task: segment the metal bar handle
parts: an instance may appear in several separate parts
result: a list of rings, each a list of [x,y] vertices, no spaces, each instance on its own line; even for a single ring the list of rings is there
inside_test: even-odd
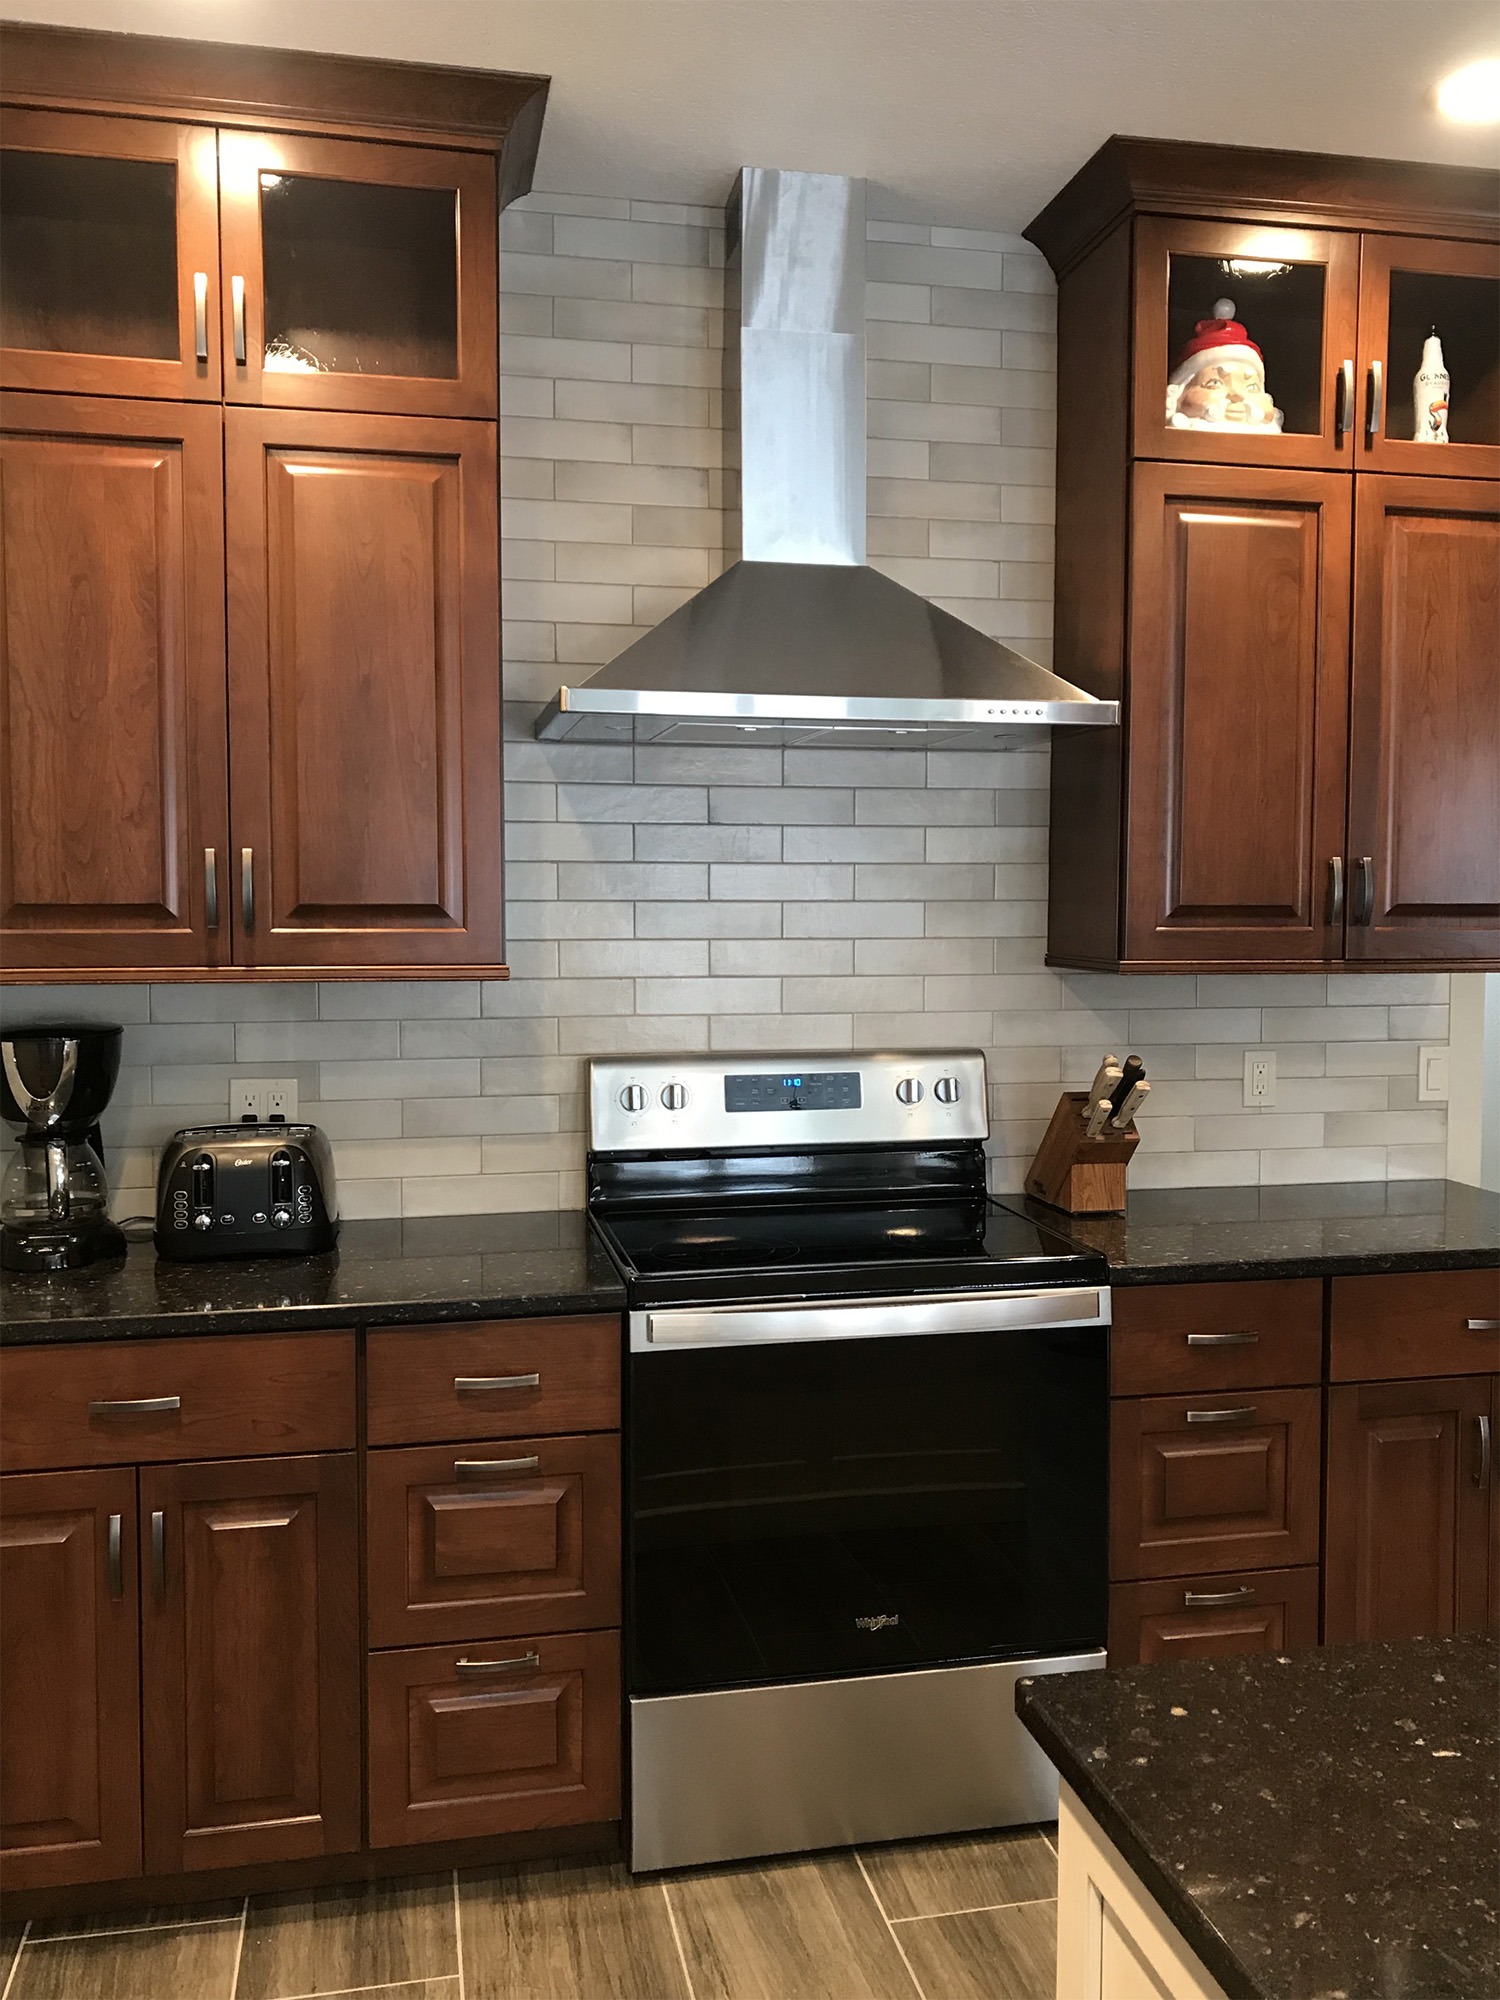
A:
[[[1491,1459],[1491,1430],[1490,1419],[1487,1414],[1480,1414],[1475,1418],[1479,1454],[1474,1476],[1475,1485],[1482,1488],[1488,1485]]]
[[[208,358],[208,332],[207,313],[208,275],[206,271],[195,271],[193,275],[194,309],[194,339],[196,360],[206,362]]]
[[[1256,1407],[1252,1405],[1206,1410],[1187,1410],[1186,1419],[1188,1424],[1236,1424],[1252,1422],[1256,1414]]]
[[[207,931],[216,932],[219,925],[219,909],[217,863],[216,849],[210,845],[204,849],[205,883],[205,923]]]
[[[506,1659],[484,1660],[461,1658],[455,1662],[455,1672],[460,1675],[479,1676],[538,1669],[541,1663],[539,1653],[530,1649],[522,1656]]]
[[[1473,1331],[1500,1331],[1500,1319],[1494,1318],[1467,1318],[1466,1323],[1466,1330]]]
[[[253,868],[253,848],[248,846],[241,849],[241,897],[243,925],[247,933],[253,932],[255,924],[255,902]]]
[[[702,1346],[938,1334],[970,1331],[992,1334],[1062,1325],[1105,1325],[1109,1320],[1109,1296],[1094,1289],[1059,1289],[1001,1295],[889,1299],[845,1305],[662,1310],[631,1315],[631,1347]]]
[[[165,1515],[163,1510],[152,1510],[150,1527],[153,1582],[158,1595],[164,1595],[166,1587]]]
[[[117,1512],[108,1515],[107,1536],[107,1561],[110,1597],[116,1601],[122,1600],[124,1592],[122,1546],[123,1516]]]
[[[1383,418],[1383,364],[1378,358],[1369,363],[1367,410],[1367,436],[1370,441],[1374,440],[1380,431]]]
[[[1372,922],[1375,899],[1374,861],[1372,856],[1366,855],[1358,858],[1355,863],[1355,896],[1352,918],[1356,925],[1367,926]]]
[[[1248,1585],[1223,1591],[1213,1592],[1185,1591],[1183,1600],[1185,1609],[1207,1609],[1250,1604],[1255,1601],[1256,1590]]]
[[[1185,1336],[1188,1347],[1210,1347],[1214,1348],[1255,1344],[1259,1339],[1259,1331],[1239,1331],[1211,1332],[1190,1332]]]
[[[519,1374],[500,1376],[470,1377],[460,1376],[454,1378],[454,1390],[461,1395],[540,1387],[540,1372],[532,1372]]]
[[[1345,905],[1345,865],[1342,856],[1330,857],[1328,865],[1328,923],[1337,925],[1342,919]]]
[[[1352,357],[1341,362],[1337,377],[1336,414],[1335,426],[1336,438],[1341,440],[1353,430],[1355,423],[1355,363]]]
[[[231,280],[233,359],[237,364],[244,365],[247,359],[245,300],[245,280],[241,274],[233,274]]]
[[[539,1456],[532,1455],[506,1459],[459,1459],[454,1462],[454,1475],[459,1478],[477,1478],[489,1476],[536,1471],[539,1467]]]
[[[177,1395],[128,1399],[104,1399],[91,1401],[87,1407],[90,1418],[107,1418],[138,1415],[154,1415],[174,1413],[181,1410],[181,1397]]]

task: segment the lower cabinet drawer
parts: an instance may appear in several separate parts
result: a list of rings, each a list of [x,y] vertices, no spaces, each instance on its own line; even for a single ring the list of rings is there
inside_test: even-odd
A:
[[[1207,1396],[1119,1400],[1111,1409],[1110,1574],[1115,1582],[1316,1563],[1319,1554],[1322,1392],[1315,1387]]]
[[[1333,1382],[1423,1378],[1489,1373],[1500,1367],[1500,1269],[1336,1277],[1331,1284],[1329,1379]]]
[[[1315,1565],[1296,1569],[1256,1571],[1111,1585],[1109,1611],[1109,1663],[1111,1667],[1171,1660],[1285,1652],[1318,1644],[1319,1571]]]
[[[613,1820],[619,1816],[621,1709],[619,1632],[614,1630],[373,1654],[368,1659],[369,1843],[376,1848]]]
[[[524,1633],[610,1627],[620,1623],[620,1441],[615,1435],[588,1435],[371,1451],[367,1464],[368,1627],[371,1648],[419,1645]]]

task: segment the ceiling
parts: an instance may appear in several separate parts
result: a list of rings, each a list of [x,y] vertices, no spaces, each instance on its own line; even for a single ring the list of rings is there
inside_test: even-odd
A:
[[[7,0],[10,18],[545,73],[554,78],[536,183],[545,190],[719,204],[736,167],[749,163],[864,175],[886,191],[883,213],[1018,230],[1111,132],[1482,164],[1500,164],[1500,135],[1444,124],[1426,101],[1432,82],[1460,62],[1500,51],[1500,20],[1493,0]]]

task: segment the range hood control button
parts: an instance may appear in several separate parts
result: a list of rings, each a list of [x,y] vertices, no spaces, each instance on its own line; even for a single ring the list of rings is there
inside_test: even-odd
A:
[[[924,1086],[918,1078],[906,1077],[897,1082],[895,1094],[900,1102],[909,1106],[918,1105],[924,1094]]]
[[[674,1111],[684,1107],[687,1095],[685,1087],[679,1083],[669,1083],[661,1090],[661,1102],[664,1108]]]
[[[639,1112],[645,1108],[648,1094],[644,1087],[638,1084],[629,1084],[619,1093],[619,1102],[627,1112]]]
[[[956,1103],[961,1095],[961,1088],[958,1078],[951,1076],[942,1076],[935,1082],[934,1095],[939,1102],[948,1105]]]

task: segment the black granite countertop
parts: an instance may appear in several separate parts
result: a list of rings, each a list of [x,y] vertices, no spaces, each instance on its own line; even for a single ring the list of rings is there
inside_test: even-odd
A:
[[[126,1256],[58,1277],[4,1276],[0,1284],[0,1343],[17,1344],[346,1326],[357,1323],[424,1323],[490,1317],[622,1310],[625,1293],[609,1257],[592,1237],[582,1212],[345,1222],[334,1251],[311,1257],[227,1259],[192,1264],[159,1260],[150,1244],[131,1245]]]
[[[1021,1718],[1231,2000],[1496,2000],[1500,1977],[1500,1642],[1488,1634],[1133,1668],[1022,1681],[1016,1695]]]
[[[1129,1194],[1125,1216],[1070,1217],[1028,1198],[1022,1205],[1037,1219],[1048,1219],[1079,1244],[1105,1253],[1114,1285],[1442,1270],[1500,1266],[1500,1196],[1450,1181],[1427,1181],[1141,1191]]]

